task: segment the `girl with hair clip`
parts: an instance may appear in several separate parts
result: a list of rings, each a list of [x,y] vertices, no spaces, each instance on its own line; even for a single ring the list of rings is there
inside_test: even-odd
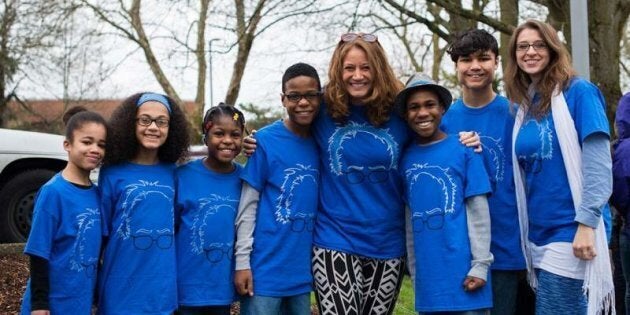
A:
[[[230,315],[230,304],[234,301],[233,273],[234,275],[233,250],[235,238],[235,222],[241,190],[240,175],[243,167],[232,160],[241,152],[242,138],[246,128],[243,113],[234,107],[222,103],[207,110],[202,123],[203,137],[209,154],[203,159],[195,160],[179,167],[176,172],[177,189],[176,200],[176,226],[178,300],[179,308],[176,314],[189,315],[205,314]]]
[[[111,137],[108,142],[108,155],[99,177],[99,186],[102,192],[101,205],[105,243],[99,279],[99,314],[171,314],[177,307],[176,278],[176,264],[174,238],[175,163],[186,155],[189,144],[188,124],[183,112],[172,99],[160,94],[147,92],[135,94],[126,99],[111,116]]]
[[[513,163],[523,247],[529,273],[530,284],[536,291],[536,314],[595,314],[614,307],[614,292],[603,221],[601,215],[606,209],[612,186],[611,161],[609,146],[609,127],[605,112],[605,101],[597,87],[584,79],[577,77],[571,65],[570,56],[552,27],[544,22],[529,20],[515,29],[509,44],[509,62],[505,73],[506,91],[512,102],[519,104],[513,135]]]
[[[102,234],[98,191],[89,178],[90,172],[100,165],[105,153],[105,145],[107,133],[107,124],[99,114],[87,111],[82,107],[73,107],[64,114],[63,120],[66,125],[65,139],[62,146],[68,153],[68,162],[64,169],[45,184],[40,190],[36,198],[31,231],[24,252],[30,257],[30,270],[31,274],[22,303],[21,314],[91,314],[92,303],[96,281],[96,266],[99,258]]]

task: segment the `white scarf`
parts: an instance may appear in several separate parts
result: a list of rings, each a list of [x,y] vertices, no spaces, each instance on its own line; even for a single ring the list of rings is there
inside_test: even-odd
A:
[[[611,314],[615,315],[614,289],[612,274],[603,219],[600,217],[598,226],[595,230],[595,249],[597,254],[595,258],[586,262],[583,290],[588,298],[588,315],[604,313],[608,310],[612,310]],[[570,186],[571,193],[575,209],[578,209],[581,203],[582,183],[582,169],[581,150],[574,122],[570,114],[564,97],[560,89],[556,86],[551,101],[551,108],[552,116]],[[519,216],[519,224],[521,232],[521,244],[528,270],[528,278],[531,286],[535,290],[538,284],[534,270],[532,266],[531,244],[528,238],[528,220],[526,196],[524,182],[524,174],[518,163],[515,151],[516,138],[525,118],[525,113],[520,106],[517,113],[512,136],[512,156],[517,204]]]

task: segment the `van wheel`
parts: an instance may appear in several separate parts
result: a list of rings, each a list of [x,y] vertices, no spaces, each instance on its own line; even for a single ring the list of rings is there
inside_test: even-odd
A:
[[[9,179],[0,191],[0,207],[4,206],[0,211],[0,241],[11,243],[25,242],[30,231],[35,197],[40,187],[53,177],[56,172],[46,169],[31,169],[20,173]]]

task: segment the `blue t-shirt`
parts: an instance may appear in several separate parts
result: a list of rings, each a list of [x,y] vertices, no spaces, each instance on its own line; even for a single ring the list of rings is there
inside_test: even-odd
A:
[[[402,183],[398,170],[400,155],[409,138],[409,132],[405,122],[394,113],[390,113],[390,119],[380,127],[375,127],[368,122],[365,106],[350,105],[350,116],[345,124],[336,123],[327,112],[324,104],[313,126],[313,135],[321,151],[322,182],[320,192],[320,207],[315,228],[314,243],[320,247],[372,258],[388,259],[401,257],[405,255],[404,232],[404,208],[402,200]]]
[[[525,174],[529,227],[529,239],[538,246],[546,245],[552,242],[572,242],[577,229],[576,214],[565,168],[551,112],[539,120],[532,117],[526,117],[516,139],[515,150],[519,163]],[[568,88],[563,92],[581,144],[586,137],[594,133],[600,132],[608,135],[609,131],[608,121],[605,112],[605,102],[601,93],[592,83],[579,78],[572,80]]]
[[[461,145],[457,137],[449,136],[443,140],[426,146],[412,144],[406,149],[401,162],[401,173],[405,181],[405,198],[410,209],[416,261],[415,298],[415,309],[420,312],[458,311],[488,308],[492,306],[492,296],[491,281],[487,281],[486,285],[472,292],[464,291],[462,285],[471,267],[472,256],[468,232],[465,199],[472,196],[488,194],[491,190],[489,180],[480,155]]]
[[[98,281],[99,293],[98,314],[170,314],[177,308],[176,275],[174,235],[174,177],[175,165],[171,163],[162,163],[154,165],[142,165],[131,163],[124,163],[105,167],[100,171],[99,186],[102,194],[101,205],[104,233],[108,236],[103,255],[103,262]]]
[[[314,139],[299,137],[288,130],[281,121],[277,121],[256,133],[256,138],[259,145],[256,153],[248,161],[240,177],[261,194],[257,207],[253,246],[250,258],[250,264],[253,277],[254,293],[261,296],[280,297],[309,293],[312,289],[311,256],[314,224],[318,201],[319,171],[319,155]]]
[[[225,174],[215,172],[206,168],[200,158],[179,167],[176,172],[177,187],[176,192],[176,227],[178,300],[180,305],[191,306],[228,305],[234,301],[233,269],[234,271],[233,250],[235,235],[235,221],[241,189],[240,175],[242,167],[236,164],[233,172]]]
[[[97,188],[93,186],[86,189],[82,189],[64,179],[59,172],[41,188],[36,199],[31,230],[25,249],[25,253],[32,256],[37,256],[48,260],[49,272],[49,303],[51,314],[90,314],[96,279],[97,262],[99,258],[102,234],[101,229],[101,214],[99,208],[99,197]],[[22,303],[22,314],[30,314],[31,286],[29,281]]]
[[[491,251],[494,255],[493,270],[514,270],[525,269],[525,261],[522,253],[518,225],[518,212],[516,201],[511,154],[512,131],[514,123],[514,116],[509,107],[509,102],[507,98],[497,95],[492,102],[481,108],[474,108],[466,106],[461,99],[452,104],[443,117],[441,127],[445,132],[455,134],[461,131],[475,131],[479,134],[483,149],[484,164],[488,173],[493,193],[488,199],[491,218]]]

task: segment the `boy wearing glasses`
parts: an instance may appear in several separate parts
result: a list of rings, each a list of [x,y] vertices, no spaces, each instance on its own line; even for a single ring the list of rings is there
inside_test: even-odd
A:
[[[445,88],[436,84],[425,74],[415,74],[408,82],[405,88],[396,98],[395,106],[412,130],[416,133],[415,142],[408,146],[403,155],[400,166],[400,171],[404,181],[404,196],[408,209],[406,216],[408,230],[414,236],[408,247],[408,255],[413,258],[413,264],[409,266],[415,278],[415,309],[422,314],[430,314],[436,312],[445,312],[470,315],[487,314],[492,306],[492,293],[490,284],[486,284],[488,268],[494,259],[490,251],[490,219],[486,195],[491,192],[489,180],[481,156],[460,144],[457,136],[447,134],[440,129],[440,122],[452,99],[450,92]]]
[[[310,293],[312,289],[311,258],[313,224],[318,203],[319,169],[318,150],[310,132],[311,124],[319,110],[321,84],[316,70],[308,64],[298,63],[288,68],[283,75],[281,100],[289,118],[275,122],[256,133],[257,152],[250,157],[241,175],[243,187],[236,221],[237,237],[235,248],[236,273],[234,282],[238,293],[242,295],[241,304],[241,315],[288,314],[310,314]]]
[[[451,43],[447,51],[455,64],[457,76],[463,96],[454,102],[442,122],[442,129],[448,133],[455,133],[466,130],[473,130],[478,132],[482,143],[484,164],[489,175],[492,189],[492,194],[488,199],[490,209],[492,238],[491,249],[495,259],[491,269],[491,279],[493,291],[494,303],[492,314],[515,314],[519,275],[524,275],[525,261],[521,250],[518,223],[518,214],[513,183],[512,161],[510,156],[511,148],[511,135],[514,118],[509,109],[509,100],[493,91],[493,82],[499,62],[498,45],[496,38],[484,30],[474,29],[459,33]]]

